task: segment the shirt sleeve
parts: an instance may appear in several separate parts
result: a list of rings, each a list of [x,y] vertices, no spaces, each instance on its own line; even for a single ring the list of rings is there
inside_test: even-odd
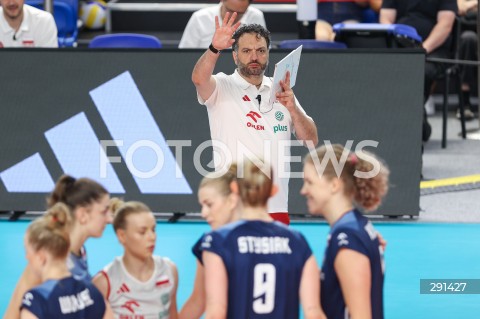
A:
[[[217,232],[213,231],[213,232],[208,233],[203,236],[202,241],[200,248],[202,252],[204,251],[208,251],[214,253],[218,255],[223,259],[225,258],[224,253],[227,248],[224,244],[224,240],[223,236],[220,236]]]
[[[356,234],[354,230],[350,229],[339,229],[333,233],[330,239],[330,247],[332,254],[334,260],[339,251],[344,248],[353,250],[358,252],[364,255],[368,256],[368,252],[365,246],[358,235]]]
[[[383,0],[381,8],[388,9],[397,9],[397,7],[396,0]],[[402,0],[404,1],[406,0]]]
[[[198,17],[196,12],[194,12],[188,22],[186,26],[179,44],[179,48],[183,49],[186,48],[199,48],[200,46],[198,39],[200,38],[200,34],[199,32],[200,28],[198,20]]]
[[[20,310],[25,309],[29,311],[39,319],[46,318],[47,310],[46,312],[47,300],[40,294],[36,290],[31,290],[26,292],[23,298],[21,303]]]
[[[457,0],[442,0],[439,7],[439,11],[452,11],[456,13],[458,12]]]
[[[202,251],[201,247],[203,239],[204,236],[202,234],[202,237],[197,240],[197,241],[192,248],[192,252],[193,254],[202,265],[203,265]]]
[[[40,46],[42,47],[51,48],[58,48],[58,31],[53,16],[49,14],[48,18],[46,21],[46,26],[44,31],[41,36]]]
[[[298,236],[300,240],[300,241],[305,248],[303,251],[302,257],[303,261],[303,265],[309,259],[312,254],[313,254],[309,244],[308,243],[304,236],[304,235],[299,232],[298,231]]]
[[[209,98],[205,100],[203,100],[197,92],[197,96],[198,102],[202,105],[204,105],[211,108],[211,107],[215,106],[216,103],[222,91],[224,86],[224,82],[223,79],[227,76],[223,73],[219,73],[214,75],[213,76],[216,82],[216,85],[214,90]]]

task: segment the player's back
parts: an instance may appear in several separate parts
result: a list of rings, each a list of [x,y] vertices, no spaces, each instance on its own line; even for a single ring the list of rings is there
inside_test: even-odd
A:
[[[21,307],[27,309],[39,319],[52,319],[59,318],[72,319],[95,318],[103,318],[105,311],[105,302],[103,297],[94,285],[85,281],[75,279],[72,277],[67,277],[59,280],[49,280],[27,292],[23,298]]]
[[[221,257],[226,267],[228,278],[228,307],[227,318],[232,319],[261,318],[290,319],[299,317],[299,290],[302,273],[305,263],[312,253],[305,239],[299,232],[292,230],[277,222],[249,221],[240,221],[223,227],[205,236],[202,246],[204,250],[213,252]]]

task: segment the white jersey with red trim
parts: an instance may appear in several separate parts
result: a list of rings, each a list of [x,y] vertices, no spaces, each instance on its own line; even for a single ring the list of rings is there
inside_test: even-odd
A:
[[[279,188],[277,194],[268,201],[268,213],[283,212],[288,212],[288,185],[290,174],[290,154],[291,134],[295,132],[289,111],[281,104],[277,102],[269,105],[269,99],[273,84],[271,78],[264,76],[260,89],[248,82],[236,71],[231,75],[220,73],[214,75],[216,82],[216,88],[210,97],[205,101],[198,95],[198,102],[207,106],[212,143],[214,147],[214,160],[216,169],[220,170],[229,165],[231,161],[240,162],[246,158],[258,157],[272,165],[274,177],[274,182]],[[305,113],[297,99],[296,104],[301,112]],[[227,156],[217,157],[216,155],[228,153]]]
[[[148,281],[142,282],[132,276],[125,268],[122,257],[116,257],[113,262],[106,266],[101,272],[106,276],[108,284],[107,299],[110,304],[116,319],[168,319],[172,293],[175,285],[173,272],[172,270],[173,264],[168,258],[157,256],[153,256],[155,266],[154,273]]]

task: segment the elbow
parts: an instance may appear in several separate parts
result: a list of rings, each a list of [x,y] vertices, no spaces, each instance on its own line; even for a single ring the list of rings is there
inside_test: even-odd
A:
[[[199,76],[194,72],[193,71],[191,79],[193,83],[195,86],[199,86],[201,84],[201,80]]]

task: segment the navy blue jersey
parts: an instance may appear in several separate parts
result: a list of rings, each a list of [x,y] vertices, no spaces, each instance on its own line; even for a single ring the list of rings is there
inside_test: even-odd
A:
[[[384,265],[383,256],[376,231],[370,221],[358,211],[354,210],[347,213],[340,218],[332,227],[328,236],[328,240],[322,267],[321,282],[321,305],[328,319],[345,318],[349,318],[347,309],[344,301],[340,284],[334,268],[334,261],[341,248],[351,249],[365,255],[369,258],[371,267],[371,299],[372,315],[373,319],[383,318],[383,295]]]
[[[69,270],[72,274],[75,279],[82,280],[91,281],[92,278],[88,270],[87,253],[84,245],[80,250],[80,255],[77,255],[70,252],[67,259],[67,266]]]
[[[22,302],[21,309],[25,308],[40,319],[54,319],[58,318],[69,319],[99,319],[103,318],[105,311],[105,302],[103,297],[99,291],[89,282],[78,280],[72,276],[57,280],[49,280],[25,293]]]
[[[203,265],[202,252],[201,246],[204,236],[203,234],[196,242],[192,248],[192,252],[199,262]]]
[[[223,261],[228,275],[228,302],[227,319],[254,319],[258,318],[293,319],[299,317],[299,290],[302,271],[307,260],[312,254],[310,247],[303,236],[298,232],[293,230],[278,222],[248,221],[238,221],[225,226],[204,236],[201,248],[219,255]]]

